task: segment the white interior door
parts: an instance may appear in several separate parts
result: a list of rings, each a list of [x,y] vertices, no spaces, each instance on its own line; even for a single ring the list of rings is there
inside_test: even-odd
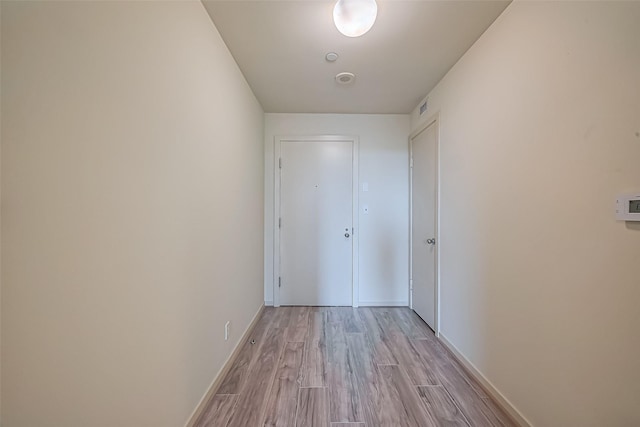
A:
[[[437,238],[436,234],[437,172],[437,122],[434,122],[412,139],[412,239],[412,279],[413,283],[412,308],[431,328],[435,330],[436,305],[436,250]]]
[[[315,305],[352,306],[353,250],[352,222],[353,214],[353,153],[354,141],[310,140],[294,141],[280,141],[280,223],[279,227],[280,263],[279,305]]]

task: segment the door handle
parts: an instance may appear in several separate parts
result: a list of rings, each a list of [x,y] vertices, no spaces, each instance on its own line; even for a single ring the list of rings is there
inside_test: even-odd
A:
[[[351,237],[350,236],[350,235],[347,231],[347,234],[346,232],[344,236],[347,238]]]
[[[436,239],[434,238],[430,239],[427,239],[426,242],[428,244],[435,245],[436,241]]]

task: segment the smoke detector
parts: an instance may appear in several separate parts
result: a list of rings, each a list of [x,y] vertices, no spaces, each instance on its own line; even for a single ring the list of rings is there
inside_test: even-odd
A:
[[[347,72],[341,72],[335,76],[335,79],[338,84],[345,85],[352,84],[355,80],[355,76],[353,73]]]
[[[334,52],[330,52],[326,54],[325,58],[327,62],[335,62],[338,58],[338,54]]]

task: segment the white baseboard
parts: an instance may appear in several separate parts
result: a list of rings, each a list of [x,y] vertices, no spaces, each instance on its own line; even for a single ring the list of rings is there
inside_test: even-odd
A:
[[[258,310],[247,328],[231,353],[212,381],[206,392],[186,422],[185,427],[193,427],[205,408],[207,404],[217,391],[226,375],[231,368],[235,360],[238,356],[243,345],[249,338],[249,337],[257,323],[264,309],[265,305],[263,304]]]
[[[440,332],[438,338],[442,343],[462,365],[469,375],[476,379],[484,390],[507,414],[519,427],[532,427],[532,425],[515,407],[468,359]]]
[[[400,301],[359,301],[359,307],[382,307],[386,306],[395,307],[408,307],[408,301],[404,300]]]
[[[382,307],[386,306],[399,307],[408,307],[408,301],[359,301],[358,307]],[[273,301],[269,301],[265,300],[264,306],[272,306],[274,305]]]

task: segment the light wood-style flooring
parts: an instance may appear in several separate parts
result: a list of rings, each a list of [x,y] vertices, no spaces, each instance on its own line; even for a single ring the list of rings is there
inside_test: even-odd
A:
[[[514,426],[510,420],[451,356],[421,319],[408,308],[296,307],[266,307],[251,336],[255,343],[244,343],[237,359],[196,423],[197,427],[311,426],[334,427],[441,426]]]

